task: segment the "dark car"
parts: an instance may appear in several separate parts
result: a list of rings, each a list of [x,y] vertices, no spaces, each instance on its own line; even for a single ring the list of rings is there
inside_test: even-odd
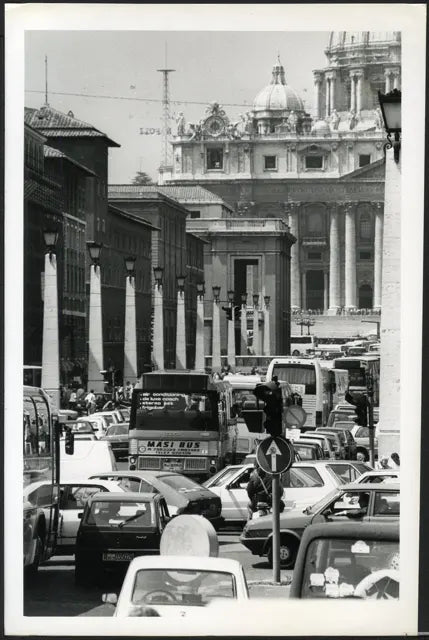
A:
[[[348,421],[337,421],[328,429],[340,434],[344,440],[344,443],[346,459],[351,460],[355,460],[357,455],[357,445],[351,430],[356,426],[354,422]]]
[[[307,526],[313,523],[331,521],[335,522],[382,521],[386,522],[395,521],[399,518],[399,484],[363,484],[349,483],[334,490],[310,507],[289,510],[280,514],[280,563],[283,568],[293,568],[302,535]],[[250,520],[244,528],[240,540],[254,555],[267,556],[272,565],[272,515],[261,517],[255,520]]]
[[[129,424],[115,424],[108,427],[104,436],[99,439],[101,440],[105,440],[109,442],[116,459],[126,458],[128,457],[129,437]]]
[[[76,539],[75,558],[75,581],[78,586],[101,582],[106,572],[125,573],[131,560],[138,556],[159,554],[161,535],[170,517],[165,499],[160,494],[130,493],[123,492],[119,493],[97,492],[87,502],[81,520]]]
[[[293,446],[296,458],[297,459],[302,461],[311,460],[315,460],[319,459],[324,460],[325,458],[322,448],[318,444],[309,442],[308,443],[301,441],[294,441]]]
[[[162,471],[118,471],[116,472],[106,472],[91,476],[92,479],[104,479],[119,482],[120,486],[127,491],[139,492],[156,493],[163,495],[166,501],[171,515],[190,514],[202,515],[208,519],[217,530],[223,524],[221,499],[213,492],[189,478],[178,473]]]
[[[296,561],[290,593],[290,598],[336,598],[353,597],[358,598],[399,599],[399,523],[387,523],[378,521],[374,522],[334,523],[316,524],[309,525],[303,535]]]

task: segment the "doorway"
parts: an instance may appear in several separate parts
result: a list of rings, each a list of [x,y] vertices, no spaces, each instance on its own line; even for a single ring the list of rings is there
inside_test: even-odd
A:
[[[321,270],[310,270],[306,272],[306,308],[314,310],[319,309],[324,310],[324,272]]]
[[[372,309],[373,303],[373,290],[370,284],[362,284],[359,288],[359,309]]]

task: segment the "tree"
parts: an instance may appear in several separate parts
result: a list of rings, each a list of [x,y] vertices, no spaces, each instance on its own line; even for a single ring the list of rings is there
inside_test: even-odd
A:
[[[152,179],[146,172],[138,171],[135,176],[132,182],[132,184],[137,185],[153,185],[154,183]]]

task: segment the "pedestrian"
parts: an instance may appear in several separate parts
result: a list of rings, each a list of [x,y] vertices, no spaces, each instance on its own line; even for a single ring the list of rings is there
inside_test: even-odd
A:
[[[127,400],[131,400],[132,396],[133,389],[133,385],[129,381],[126,382],[125,393],[125,397]]]
[[[88,416],[89,415],[95,412],[96,404],[96,397],[92,388],[89,393],[86,395],[85,400],[86,407],[87,411]]]
[[[249,498],[248,511],[249,521],[253,516],[253,515],[257,510],[257,505],[260,501],[268,504],[271,508],[272,504],[272,484],[273,476],[267,473],[263,470],[259,468],[256,460],[254,463],[254,470],[251,475],[246,489]],[[280,481],[279,483],[280,504],[279,506],[281,512],[284,508],[284,504],[281,498],[283,491],[283,487]]]
[[[400,458],[398,453],[395,452],[391,454],[389,461],[389,467],[393,469],[401,468],[400,467]]]
[[[69,398],[69,402],[68,402],[70,410],[75,410],[76,405],[77,401],[77,395],[75,390],[73,389],[72,388]]]

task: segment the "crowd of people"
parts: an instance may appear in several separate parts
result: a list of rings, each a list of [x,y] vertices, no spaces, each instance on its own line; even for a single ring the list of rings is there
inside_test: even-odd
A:
[[[86,392],[82,385],[73,386],[67,384],[61,387],[61,408],[64,409],[74,410],[81,414],[85,414],[89,415],[104,408],[108,402],[116,406],[123,403],[130,404],[134,385],[128,380],[125,385],[117,385],[113,388],[106,384],[104,392],[96,394],[93,388]]]

